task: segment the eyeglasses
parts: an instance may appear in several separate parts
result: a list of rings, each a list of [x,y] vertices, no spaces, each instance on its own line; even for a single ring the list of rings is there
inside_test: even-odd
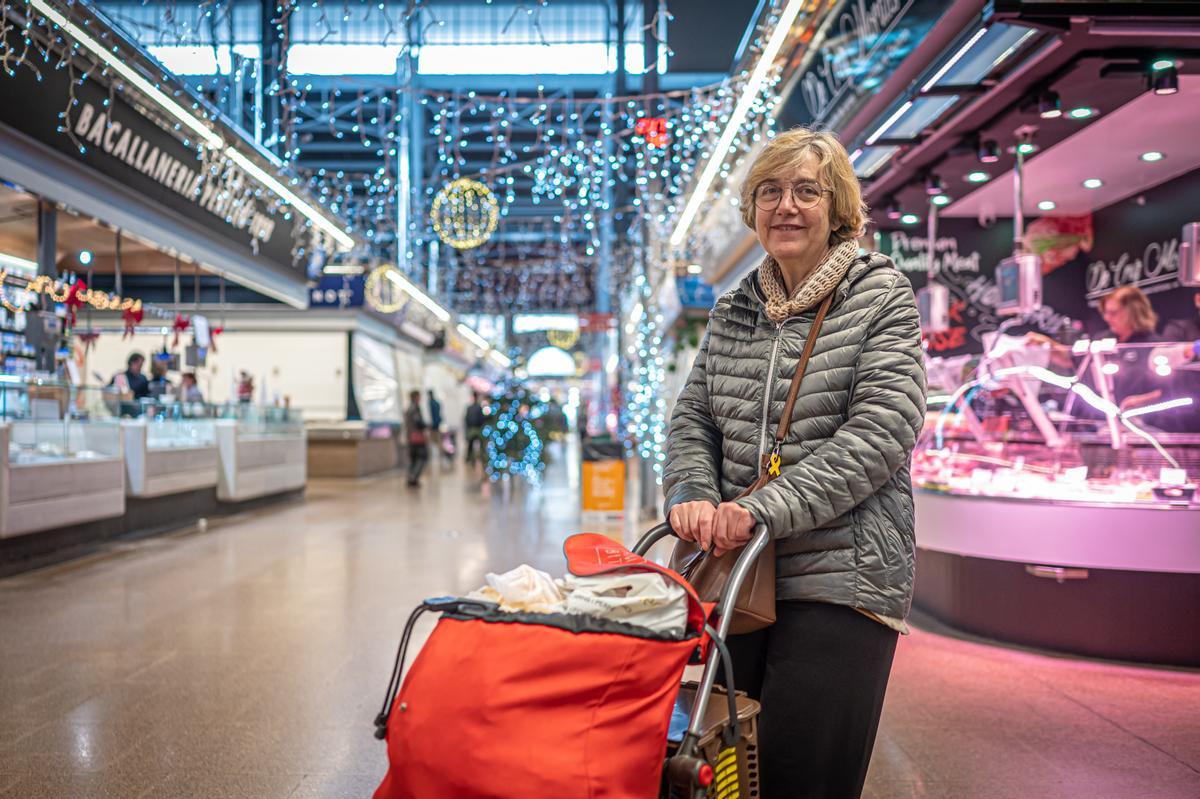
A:
[[[792,198],[797,208],[801,210],[807,210],[816,206],[826,192],[832,194],[832,189],[823,188],[813,183],[798,183],[790,186]],[[784,195],[784,187],[774,184],[764,184],[756,188],[754,195],[754,202],[759,209],[767,211],[778,208]]]

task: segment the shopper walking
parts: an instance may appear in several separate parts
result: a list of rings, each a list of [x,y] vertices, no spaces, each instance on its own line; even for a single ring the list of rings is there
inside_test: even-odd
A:
[[[408,486],[415,487],[419,485],[420,477],[428,459],[428,427],[424,419],[420,404],[420,392],[415,390],[410,393],[410,404],[405,413],[405,425],[409,448]]]
[[[478,392],[472,392],[472,401],[466,410],[464,418],[464,424],[467,449],[465,459],[467,464],[471,465],[482,460],[483,442],[483,429],[486,419],[483,407]]]
[[[844,147],[831,135],[798,128],[773,138],[752,165],[740,197],[744,223],[754,230],[768,257],[739,286],[716,301],[697,359],[672,415],[664,480],[667,513],[677,535],[721,556],[748,543],[758,523],[765,525],[776,542],[777,622],[762,631],[729,638],[736,686],[762,701],[760,736],[764,798],[859,797],[865,779],[898,635],[904,631],[913,588],[914,524],[909,460],[924,418],[925,379],[918,313],[909,280],[881,253],[860,254],[857,241],[866,220],[861,191]],[[785,439],[773,438],[800,355],[820,304],[832,293],[831,304],[819,331]],[[777,446],[781,469],[775,480],[745,498],[730,501],[753,482]]]

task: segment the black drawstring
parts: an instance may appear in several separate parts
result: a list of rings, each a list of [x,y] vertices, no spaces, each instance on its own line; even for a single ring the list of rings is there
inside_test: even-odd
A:
[[[384,702],[380,712],[375,719],[375,737],[381,741],[386,737],[388,720],[391,708],[399,689],[404,657],[416,620],[431,607],[426,603],[422,603],[413,611],[407,622],[397,651],[393,669]]]

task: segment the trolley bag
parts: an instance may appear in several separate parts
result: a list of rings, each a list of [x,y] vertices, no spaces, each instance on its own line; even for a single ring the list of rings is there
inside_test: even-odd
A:
[[[604,535],[582,534],[570,537],[563,546],[570,572],[583,577],[626,569],[658,572],[686,589],[689,608],[685,635],[677,639],[629,624],[580,615],[502,612],[492,603],[461,599],[429,600],[415,611],[404,630],[383,712],[376,718],[376,736],[386,738],[390,767],[374,799],[498,799],[536,797],[559,799],[643,799],[658,796],[672,709],[687,661],[703,644],[708,609],[678,574],[638,556]],[[414,623],[423,611],[441,612],[441,617],[396,693]]]

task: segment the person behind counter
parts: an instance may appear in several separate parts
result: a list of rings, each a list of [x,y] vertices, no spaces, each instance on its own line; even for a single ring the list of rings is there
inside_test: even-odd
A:
[[[173,393],[174,388],[167,375],[168,371],[168,362],[156,358],[152,361],[151,368],[151,377],[148,382],[148,387],[149,395],[158,398],[164,397]]]
[[[1112,335],[1121,344],[1149,344],[1163,340],[1155,333],[1158,317],[1145,293],[1135,286],[1123,286],[1104,296],[1100,301],[1099,310]],[[1152,347],[1127,348],[1118,353],[1120,370],[1111,377],[1114,398],[1122,411],[1145,406],[1161,400],[1169,381],[1157,375],[1148,365]],[[1070,368],[1073,364],[1070,348],[1040,333],[1029,333],[1026,339],[1032,342],[1051,345],[1052,351],[1052,362]]]
[[[195,373],[187,372],[182,375],[180,387],[180,400],[184,402],[204,402],[203,394],[199,388]]]
[[[149,381],[142,371],[145,361],[145,357],[139,353],[135,352],[128,356],[126,370],[117,376],[123,375],[126,384],[134,399],[138,400],[150,396]],[[116,376],[110,384],[115,384]]]

